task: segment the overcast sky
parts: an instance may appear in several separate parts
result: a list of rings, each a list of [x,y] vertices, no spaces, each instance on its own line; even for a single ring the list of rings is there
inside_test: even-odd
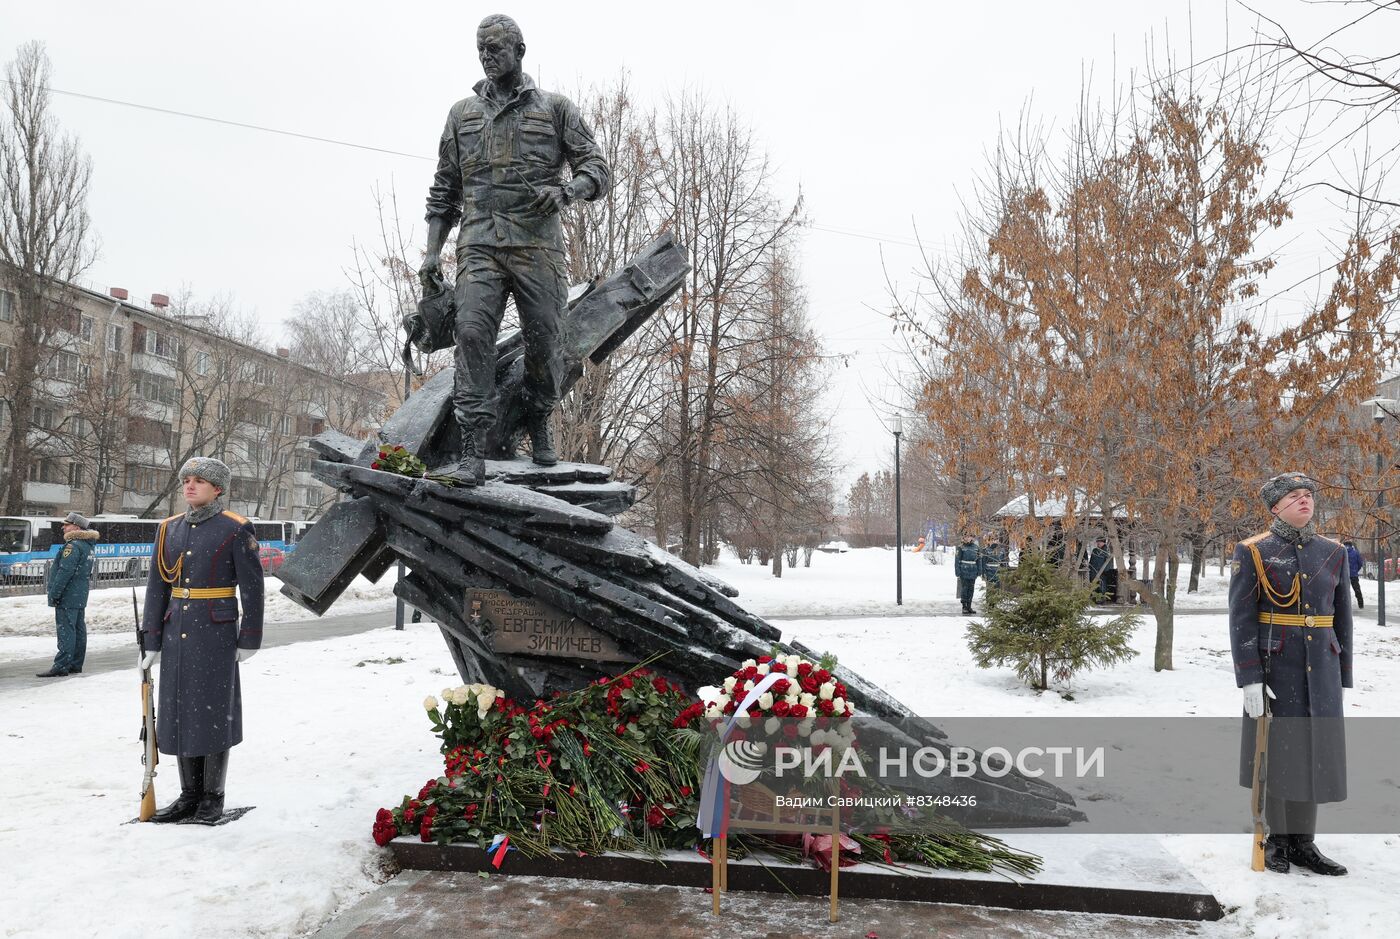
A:
[[[95,289],[125,286],[136,300],[190,286],[199,297],[228,292],[275,336],[295,303],[310,291],[343,288],[353,241],[374,239],[373,186],[394,186],[422,244],[421,208],[445,111],[480,78],[473,33],[482,15],[499,10],[517,18],[528,46],[524,66],[546,88],[567,91],[626,72],[643,103],[687,87],[704,91],[751,120],[777,167],[778,195],[790,201],[802,187],[812,228],[803,234],[802,261],[812,314],[829,350],[853,356],[832,382],[829,402],[850,475],[888,463],[890,442],[870,397],[892,396],[885,370],[898,359],[886,319],[886,272],[906,286],[918,261],[914,231],[935,251],[956,234],[959,206],[1003,123],[1013,123],[1028,101],[1044,123],[1063,127],[1090,72],[1101,91],[1144,63],[1149,36],[1183,60],[1220,49],[1248,38],[1255,19],[1243,7],[1218,0],[1135,2],[856,3],[714,2],[699,4],[514,2],[503,6],[352,0],[231,4],[11,0],[0,7],[0,56],[8,60],[19,42],[42,39],[52,60],[55,89],[376,147],[398,155],[304,140],[60,94],[52,106],[64,129],[79,136],[96,168],[90,208],[102,248],[88,280]],[[1262,8],[1310,40],[1336,12],[1293,0],[1264,0]]]

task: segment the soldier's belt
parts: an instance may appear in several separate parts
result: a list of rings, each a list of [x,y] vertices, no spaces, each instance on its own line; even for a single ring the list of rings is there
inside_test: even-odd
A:
[[[209,599],[232,598],[236,597],[236,587],[205,588],[171,588],[171,598],[186,599]]]
[[[1334,615],[1306,615],[1264,612],[1259,614],[1259,621],[1263,624],[1272,624],[1288,626],[1315,627],[1332,627],[1334,622]]]

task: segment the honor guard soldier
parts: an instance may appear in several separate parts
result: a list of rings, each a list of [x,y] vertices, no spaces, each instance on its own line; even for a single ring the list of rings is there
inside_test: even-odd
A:
[[[242,740],[239,664],[249,659],[261,645],[264,605],[264,582],[255,530],[249,520],[225,509],[225,497],[230,481],[230,468],[217,459],[195,456],[182,467],[180,475],[187,510],[160,523],[150,566],[143,618],[147,669],[159,661],[157,736],[160,752],[177,757],[181,786],[180,796],[151,819],[156,822],[190,821],[213,825],[222,819],[229,750]]]
[[[1240,773],[1241,785],[1252,786],[1257,718],[1265,713],[1267,692],[1270,716],[1265,779],[1265,818],[1270,832],[1263,851],[1266,869],[1286,874],[1294,863],[1318,874],[1343,875],[1347,869],[1321,854],[1314,843],[1318,803],[1343,801],[1347,795],[1342,689],[1352,687],[1353,634],[1348,559],[1344,546],[1317,533],[1314,523],[1316,482],[1301,473],[1285,473],[1268,480],[1259,492],[1274,519],[1269,530],[1239,542],[1233,554],[1229,596],[1231,647],[1238,686],[1243,689],[1245,710]]]

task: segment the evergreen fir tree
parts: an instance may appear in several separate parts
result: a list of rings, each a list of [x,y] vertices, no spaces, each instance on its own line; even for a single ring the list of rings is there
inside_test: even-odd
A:
[[[1112,665],[1136,655],[1128,640],[1140,621],[1140,615],[1130,611],[1101,624],[1086,613],[1092,604],[1092,593],[1037,552],[1025,552],[1015,568],[1003,573],[1001,587],[989,586],[984,607],[984,622],[968,623],[969,646],[979,667],[1010,665],[1033,689],[1046,690],[1050,678],[1067,682],[1073,674],[1091,667]]]

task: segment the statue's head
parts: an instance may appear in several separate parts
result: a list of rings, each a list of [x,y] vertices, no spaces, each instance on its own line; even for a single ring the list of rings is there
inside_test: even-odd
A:
[[[486,77],[494,81],[510,74],[519,72],[526,48],[520,28],[511,17],[501,14],[492,14],[482,20],[477,31],[477,46],[479,59]]]

